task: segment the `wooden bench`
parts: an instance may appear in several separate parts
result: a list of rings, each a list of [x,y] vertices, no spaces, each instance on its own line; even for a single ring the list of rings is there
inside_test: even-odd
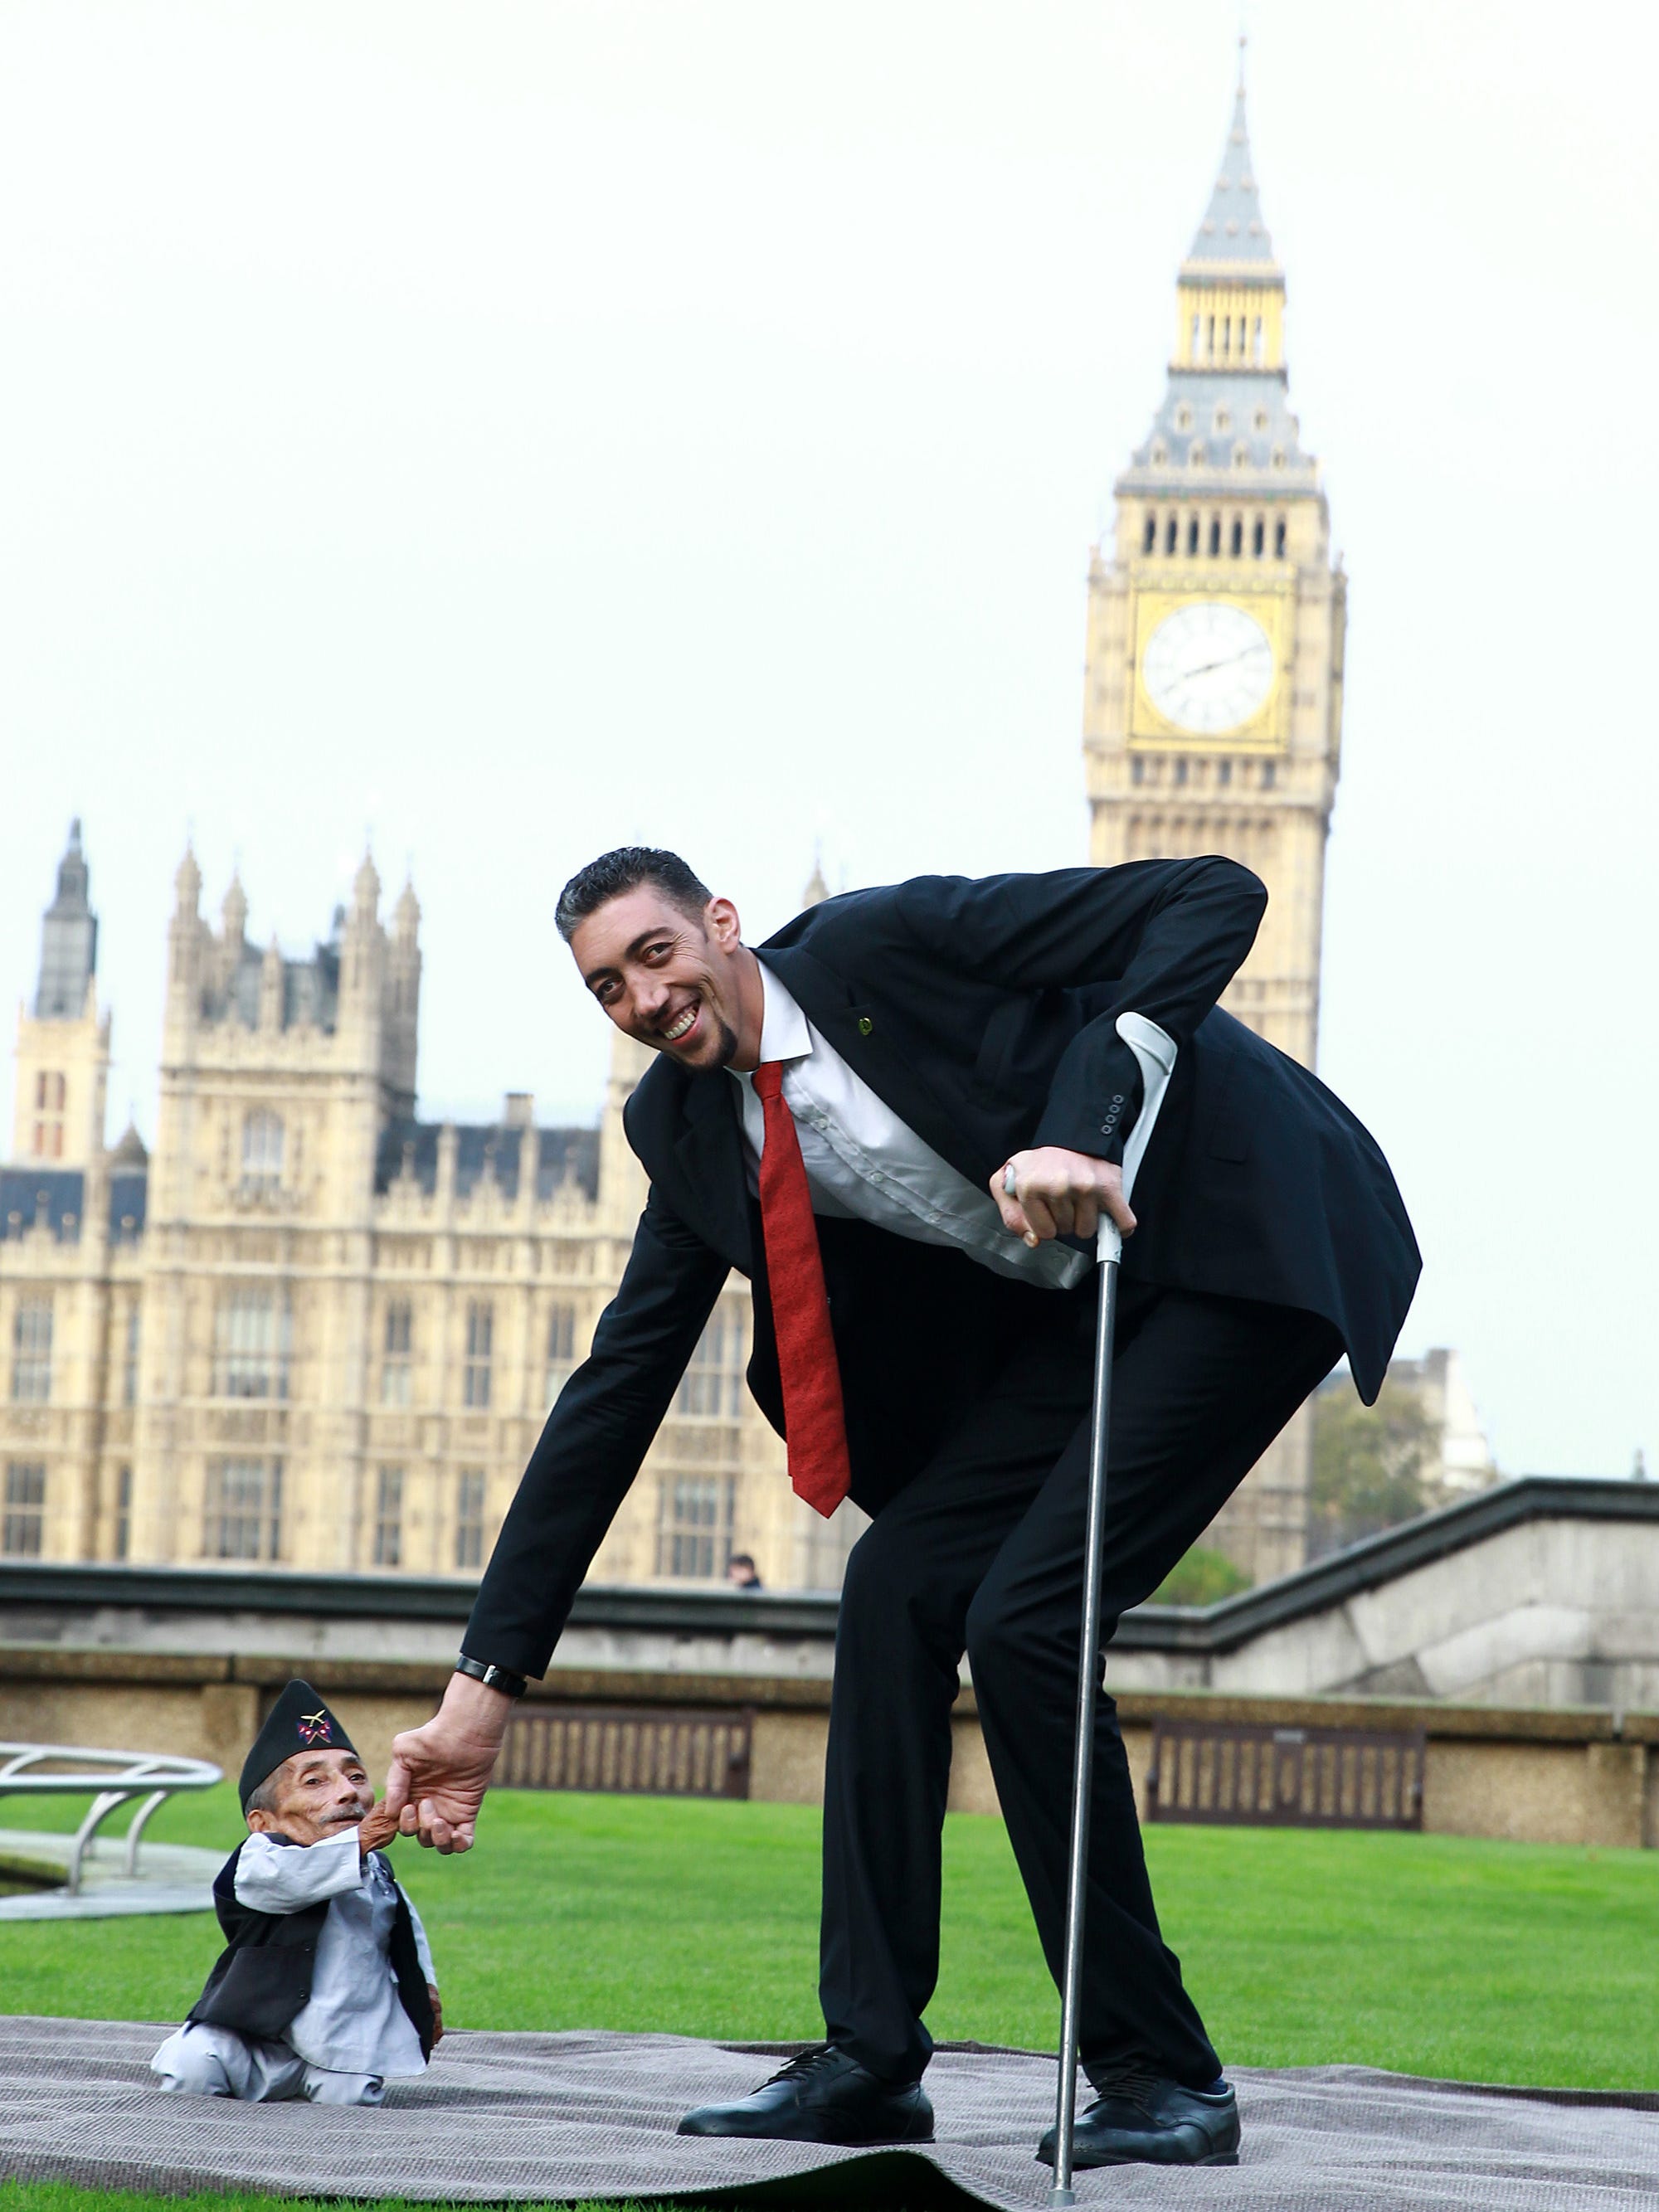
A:
[[[1161,1718],[1154,1723],[1152,1757],[1146,1780],[1146,1818],[1154,1821],[1285,1826],[1421,1831],[1425,1734],[1423,1729],[1394,1731],[1337,1728],[1288,1728]]]
[[[748,1799],[750,1793],[754,1710],[562,1705],[518,1706],[510,1720],[495,1777],[495,1787]]]

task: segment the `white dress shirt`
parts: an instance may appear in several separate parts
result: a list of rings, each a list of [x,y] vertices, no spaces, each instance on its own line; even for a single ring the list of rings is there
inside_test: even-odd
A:
[[[763,1007],[760,1060],[782,1062],[781,1094],[795,1123],[815,1214],[860,1218],[902,1237],[959,1249],[996,1273],[1051,1288],[1069,1288],[1088,1272],[1090,1259],[1056,1240],[1032,1248],[1006,1231],[988,1188],[975,1186],[930,1147],[891,1110],[813,1026],[780,979],[763,961]],[[758,1164],[764,1143],[763,1107],[748,1072],[730,1071],[742,1087],[742,1116],[751,1191],[758,1189]]]
[[[266,1835],[252,1834],[240,1850],[234,1886],[239,1902],[261,1912],[288,1914],[327,1899],[329,1909],[318,1941],[310,1997],[285,2030],[283,2038],[301,2058],[331,2071],[390,2076],[417,2075],[425,2069],[418,2034],[400,2001],[388,1951],[397,1910],[397,1887],[380,1856],[362,1856],[355,1824],[308,1847],[274,1842]],[[421,1972],[429,1985],[436,1979],[423,1926],[411,1902],[409,1907]]]

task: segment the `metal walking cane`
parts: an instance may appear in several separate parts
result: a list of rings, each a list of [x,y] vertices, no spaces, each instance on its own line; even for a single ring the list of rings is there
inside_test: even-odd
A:
[[[1097,1234],[1100,1282],[1091,1449],[1065,1938],[1054,2179],[1048,2202],[1052,2207],[1072,2206],[1077,2089],[1079,2011],[1085,1910],[1095,1718],[1100,1668],[1100,1599],[1106,1496],[1108,1443],[1117,1282],[1123,1240],[1115,1224],[1103,1212]],[[1136,1056],[1143,1079],[1143,1104],[1124,1151],[1121,1186],[1127,1200],[1146,1148],[1176,1059],[1176,1045],[1166,1033],[1145,1017],[1130,1012],[1119,1017],[1115,1030]]]

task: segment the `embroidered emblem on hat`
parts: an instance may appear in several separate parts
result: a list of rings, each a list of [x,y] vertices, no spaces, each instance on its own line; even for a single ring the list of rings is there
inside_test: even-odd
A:
[[[240,1798],[245,1809],[252,1794],[269,1775],[289,1760],[316,1749],[355,1754],[355,1748],[343,1725],[311,1684],[297,1679],[289,1682],[276,1700],[245,1760],[240,1779]]]

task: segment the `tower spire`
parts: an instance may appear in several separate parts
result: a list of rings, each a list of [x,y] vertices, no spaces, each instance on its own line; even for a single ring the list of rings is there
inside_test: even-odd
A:
[[[1241,60],[1231,124],[1209,203],[1189,249],[1182,275],[1238,271],[1251,264],[1267,270],[1276,266],[1270,237],[1262,221],[1249,139],[1243,57],[1244,40],[1241,36]]]
[[[88,903],[89,873],[82,848],[81,820],[77,817],[71,823],[67,846],[58,869],[56,897],[43,916],[40,963],[34,1009],[37,1018],[78,1019],[84,1011],[87,994],[96,964],[97,921]]]

